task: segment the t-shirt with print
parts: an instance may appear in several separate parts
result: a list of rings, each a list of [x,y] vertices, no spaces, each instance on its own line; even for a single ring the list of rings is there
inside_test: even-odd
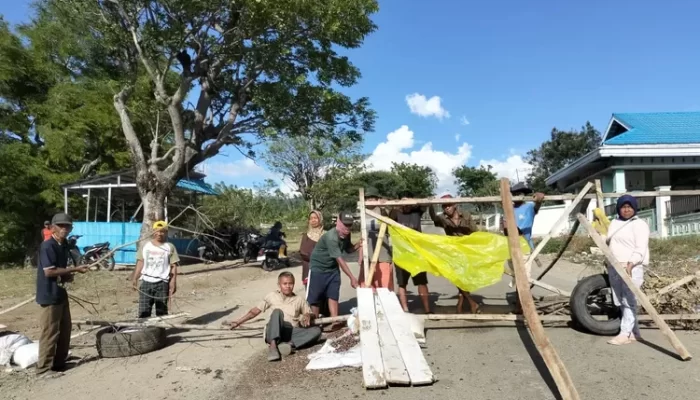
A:
[[[531,238],[534,221],[536,213],[535,210],[535,202],[525,202],[518,207],[514,208],[514,212],[517,225],[522,235],[526,240],[529,244],[532,249],[535,249]]]
[[[341,240],[335,227],[323,234],[314,248],[310,258],[310,270],[320,272],[330,272],[338,270],[339,266],[337,260],[344,253],[348,253],[352,250],[352,246],[350,236]]]
[[[172,243],[168,243],[156,244],[152,242],[148,242],[137,252],[137,260],[143,261],[143,266],[140,279],[152,283],[169,280],[170,276],[171,265],[178,263],[180,260],[177,251]]]
[[[67,298],[67,293],[65,289],[59,285],[60,277],[48,277],[44,274],[46,269],[67,268],[67,251],[66,247],[57,242],[53,236],[41,244],[39,252],[39,258],[37,275],[36,302],[40,305],[55,305],[63,303]]]
[[[304,298],[295,294],[288,296],[283,295],[279,290],[266,294],[265,298],[256,306],[262,313],[269,310],[279,309],[283,313],[285,322],[289,323],[294,327],[298,327],[300,317],[306,314],[311,314],[311,310],[308,304]]]

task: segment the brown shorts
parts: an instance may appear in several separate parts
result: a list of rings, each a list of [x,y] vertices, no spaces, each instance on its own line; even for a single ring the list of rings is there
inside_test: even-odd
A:
[[[415,286],[424,285],[428,284],[427,272],[422,272],[412,277],[411,277],[410,273],[396,265],[395,265],[397,285],[400,287],[406,287],[410,278]]]

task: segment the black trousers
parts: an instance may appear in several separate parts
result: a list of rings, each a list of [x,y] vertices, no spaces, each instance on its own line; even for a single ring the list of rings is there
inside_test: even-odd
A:
[[[272,313],[269,321],[266,327],[265,338],[266,343],[276,342],[277,344],[282,343],[289,343],[295,348],[301,348],[310,346],[316,343],[322,335],[321,328],[315,326],[306,328],[300,327],[293,327],[292,324],[284,320],[284,315],[281,310],[275,309]]]

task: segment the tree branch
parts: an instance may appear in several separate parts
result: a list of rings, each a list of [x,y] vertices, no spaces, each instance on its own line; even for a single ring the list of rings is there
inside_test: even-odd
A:
[[[114,96],[113,103],[122,123],[122,129],[135,162],[138,169],[145,170],[147,166],[142,147],[132,123],[125,104],[127,97],[131,90],[131,86],[127,86]]]

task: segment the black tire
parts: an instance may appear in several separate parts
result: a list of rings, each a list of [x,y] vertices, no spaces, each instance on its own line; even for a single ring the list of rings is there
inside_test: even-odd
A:
[[[603,291],[611,290],[607,274],[597,274],[585,278],[579,281],[571,294],[570,303],[571,317],[573,322],[584,329],[595,334],[609,336],[616,335],[620,329],[619,309],[610,302],[601,303],[601,298],[607,294]],[[597,320],[593,315],[608,315],[609,320]],[[599,300],[595,303],[591,300]]]
[[[69,266],[72,264],[74,266],[82,265],[83,257],[78,250],[73,249],[69,251],[70,258],[69,256],[68,261]]]
[[[250,251],[246,250],[243,255],[243,258],[244,264],[248,264],[251,260],[251,256]]]
[[[115,260],[112,254],[108,258],[104,259],[99,263],[100,265],[100,269],[104,269],[109,271],[113,271],[115,267]]]
[[[275,270],[276,264],[276,260],[272,259],[267,259],[262,261],[262,269],[265,271],[269,272]]]
[[[134,332],[123,332],[131,329],[129,328],[115,328],[119,330],[116,332],[114,327],[106,327],[99,330],[96,334],[96,347],[99,356],[103,358],[114,358],[134,356],[148,353],[165,347],[166,341],[166,328],[158,327],[133,328],[138,330]]]

